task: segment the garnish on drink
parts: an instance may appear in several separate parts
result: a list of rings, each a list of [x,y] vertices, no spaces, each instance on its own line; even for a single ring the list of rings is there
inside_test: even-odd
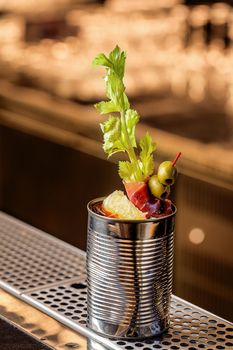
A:
[[[107,57],[103,52],[95,57],[92,64],[102,66],[106,68],[105,82],[108,101],[101,101],[95,105],[96,109],[102,114],[109,114],[108,120],[100,124],[104,139],[103,149],[109,157],[116,153],[121,152],[127,154],[129,160],[119,161],[118,170],[126,191],[127,196],[121,191],[116,191],[111,194],[103,201],[101,210],[103,215],[125,219],[139,219],[164,216],[172,213],[172,204],[168,197],[170,193],[170,186],[174,184],[177,173],[175,165],[181,154],[180,151],[173,161],[166,161],[160,164],[158,169],[158,173],[154,175],[155,169],[153,152],[156,150],[156,146],[148,132],[140,139],[138,145],[135,134],[135,128],[139,121],[140,117],[136,110],[132,109],[125,91],[125,87],[123,82],[125,67],[126,54],[117,45]]]

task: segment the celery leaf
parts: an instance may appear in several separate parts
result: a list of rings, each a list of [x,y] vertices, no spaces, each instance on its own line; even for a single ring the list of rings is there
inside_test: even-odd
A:
[[[101,124],[100,124],[102,132],[103,132],[104,136],[104,141],[103,148],[106,153],[110,156],[114,154],[115,153],[125,151],[125,148],[121,140],[121,126],[120,119],[116,117],[112,116],[109,116],[109,119],[105,122]]]
[[[141,149],[140,156],[141,164],[140,162],[141,168],[141,169],[145,177],[151,176],[154,170],[154,162],[153,153],[156,149],[156,147],[155,143],[153,143],[152,139],[149,133],[147,132],[141,139],[139,144]]]
[[[120,111],[118,105],[117,107],[113,101],[106,101],[108,102],[103,101],[101,102],[100,102],[96,104],[95,103],[95,107],[100,113],[101,114],[106,114],[114,112],[118,112]]]
[[[127,96],[124,92],[125,88],[123,81],[125,66],[126,55],[124,51],[121,51],[117,45],[110,53],[108,58],[105,54],[101,53],[94,58],[93,63],[95,65],[103,65],[106,69],[105,83],[106,85],[106,94],[112,103],[117,107],[117,111],[120,111],[128,109],[130,107]],[[98,109],[98,104],[96,106]]]
[[[132,163],[128,161],[119,161],[119,168],[118,172],[121,179],[127,182],[135,181],[134,178],[134,168]]]
[[[109,55],[109,59],[112,63],[114,68],[115,73],[119,76],[119,78],[123,79],[124,75],[125,64],[126,56],[125,52],[120,50],[119,46],[116,46],[113,50]]]
[[[94,59],[92,63],[94,65],[100,65],[110,68],[112,67],[112,63],[110,61],[106,56],[105,54],[101,53],[97,55]]]

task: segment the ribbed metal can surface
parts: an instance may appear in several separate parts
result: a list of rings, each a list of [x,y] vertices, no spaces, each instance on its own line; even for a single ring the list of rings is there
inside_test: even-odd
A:
[[[173,236],[176,208],[170,216],[145,220],[122,220],[110,218],[100,215],[96,212],[95,208],[104,198],[91,201],[88,205],[88,229],[87,252],[87,274],[88,296],[87,304],[88,312],[88,326],[93,330],[105,336],[131,339],[140,339],[160,334],[169,326],[169,310],[172,288],[173,242]]]

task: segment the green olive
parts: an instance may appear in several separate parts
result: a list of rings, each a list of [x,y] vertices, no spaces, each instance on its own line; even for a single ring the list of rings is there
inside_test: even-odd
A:
[[[177,173],[175,166],[174,167],[171,161],[164,161],[159,165],[158,172],[158,179],[161,184],[166,185],[170,185],[174,184]]]
[[[149,180],[148,184],[151,192],[156,198],[160,199],[164,199],[168,197],[170,193],[170,188],[169,186],[165,186],[159,182],[158,177],[157,175],[153,175]]]

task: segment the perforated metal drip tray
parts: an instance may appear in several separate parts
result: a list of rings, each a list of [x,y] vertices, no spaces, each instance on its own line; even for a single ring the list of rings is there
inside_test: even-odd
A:
[[[85,259],[85,253],[57,239],[46,234],[3,213],[0,213],[0,287],[24,300],[70,327],[89,337],[89,349],[113,349],[118,350],[122,349],[129,350],[170,349],[174,350],[185,349],[189,350],[204,349],[208,350],[221,349],[233,350],[233,325],[226,321],[177,297],[173,296],[171,308],[171,321],[169,330],[163,336],[141,342],[137,341],[112,340],[101,337],[90,331],[86,326],[87,313],[86,304]]]

